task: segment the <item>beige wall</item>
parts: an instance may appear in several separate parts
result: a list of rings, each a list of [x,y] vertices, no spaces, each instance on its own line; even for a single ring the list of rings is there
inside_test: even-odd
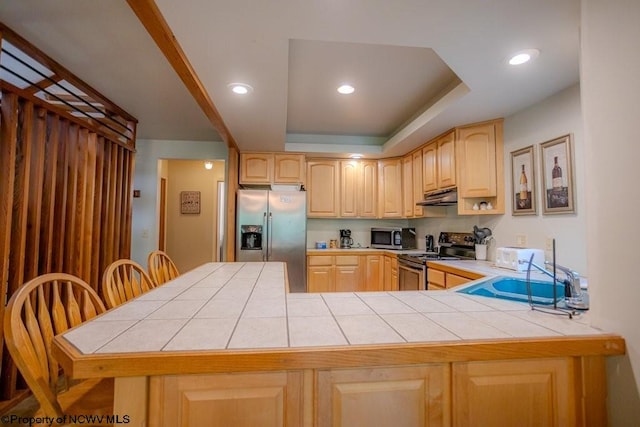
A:
[[[166,175],[168,179],[167,192],[167,218],[166,251],[174,261],[180,271],[188,271],[203,263],[217,260],[215,249],[217,238],[217,183],[224,180],[225,166],[225,161],[214,161],[214,167],[210,170],[205,170],[203,161],[181,160],[169,160],[164,162],[167,166]],[[180,207],[180,195],[181,191],[200,191],[200,214],[182,214]]]
[[[638,425],[640,418],[640,399],[638,389],[640,382],[640,332],[639,323],[640,285],[637,253],[634,248],[640,238],[639,218],[640,200],[638,196],[640,145],[638,141],[638,108],[640,56],[638,45],[640,38],[640,3],[636,0],[583,0],[581,26],[581,86],[585,131],[587,197],[588,255],[590,284],[592,321],[594,325],[624,335],[628,355],[609,359],[608,364],[610,422],[612,426]]]

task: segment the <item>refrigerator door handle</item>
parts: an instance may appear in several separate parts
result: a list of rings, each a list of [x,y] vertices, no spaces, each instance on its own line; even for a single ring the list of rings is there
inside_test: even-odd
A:
[[[263,236],[263,243],[261,247],[262,259],[263,262],[266,261],[265,252],[266,246],[264,243],[266,239],[264,239],[264,234],[268,232],[267,237],[270,233],[267,227],[267,222],[266,218],[267,212],[263,212],[263,226],[262,230]]]
[[[272,243],[272,238],[273,232],[272,234],[273,221],[273,217],[271,212],[269,212],[268,236],[267,260],[268,262],[273,252]]]

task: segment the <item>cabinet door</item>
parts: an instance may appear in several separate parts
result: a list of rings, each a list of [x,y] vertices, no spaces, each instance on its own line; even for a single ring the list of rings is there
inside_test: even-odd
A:
[[[458,129],[458,147],[460,175],[459,191],[461,197],[495,197],[497,192],[496,163],[496,135],[494,123],[481,125]]]
[[[438,175],[438,189],[453,187],[456,185],[456,161],[455,140],[455,136],[454,132],[451,132],[444,136],[437,141]]]
[[[426,192],[438,190],[437,161],[437,141],[424,147],[422,151],[423,163],[423,168],[422,170],[423,174],[422,181],[423,191]]]
[[[349,256],[335,256],[335,292],[354,292],[362,290],[360,287],[362,279],[360,263],[360,257],[356,255]]]
[[[386,291],[390,291],[391,289],[391,256],[387,255],[384,256],[383,267],[383,290]]]
[[[273,169],[274,157],[273,153],[240,153],[240,173],[239,182],[249,184],[270,184],[273,179]]]
[[[450,426],[449,367],[445,364],[438,364],[407,367],[327,370],[318,372],[316,389],[317,397],[316,426],[321,427],[384,426]]]
[[[402,218],[402,164],[401,159],[386,159],[378,161],[378,177],[379,211],[380,216],[384,218]]]
[[[242,427],[265,426],[303,426],[303,376],[301,372],[288,372],[188,375],[153,377],[150,382],[150,394],[154,396],[149,405],[150,425],[173,427],[178,426],[192,427],[207,426],[232,426]]]
[[[413,199],[414,195],[413,188],[413,158],[411,154],[402,158],[402,185],[403,217],[414,217],[414,212]]]
[[[422,207],[415,204],[422,200],[424,195],[423,192],[422,178],[423,174],[422,167],[423,169],[422,155],[422,151],[417,151],[412,154],[413,164],[413,185],[412,183],[413,195],[412,205],[413,207],[413,217],[422,217],[424,212]]]
[[[358,216],[358,196],[359,166],[358,162],[345,160],[340,161],[340,217],[354,217]]]
[[[334,271],[334,266],[309,266],[307,269],[307,292],[311,293],[318,292],[335,292]]]
[[[429,267],[427,269],[427,275],[428,289],[433,285],[434,288],[442,289],[446,289],[446,278],[445,273],[446,272]]]
[[[339,165],[337,161],[331,161],[320,160],[307,162],[307,179],[308,183],[307,200],[307,213],[309,217],[337,217],[339,212],[339,189],[338,185],[339,179]]]
[[[360,170],[357,190],[358,198],[358,216],[361,217],[375,218],[377,215],[377,161],[359,161]]]
[[[274,154],[274,176],[273,181],[277,184],[304,184],[305,180],[305,158],[304,154]]]
[[[366,270],[365,279],[361,290],[370,291],[381,291],[384,289],[383,282],[384,277],[382,256],[378,255],[368,255],[361,257],[365,259]]]
[[[576,419],[577,406],[573,364],[571,358],[560,358],[555,359],[453,363],[453,400],[454,404],[453,426],[527,426],[531,427],[544,426],[577,426]]]
[[[446,273],[446,288],[449,289],[469,282],[472,280],[465,277],[450,273]]]

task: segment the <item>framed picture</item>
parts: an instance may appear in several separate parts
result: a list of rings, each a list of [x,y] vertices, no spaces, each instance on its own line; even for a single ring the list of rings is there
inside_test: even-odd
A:
[[[512,184],[512,215],[537,215],[537,210],[535,180],[535,154],[533,145],[511,152]]]
[[[181,214],[200,214],[200,191],[183,191],[180,193],[181,201]]]
[[[570,135],[566,135],[540,144],[544,194],[543,201],[543,214],[556,214],[575,213],[572,161],[571,139]]]

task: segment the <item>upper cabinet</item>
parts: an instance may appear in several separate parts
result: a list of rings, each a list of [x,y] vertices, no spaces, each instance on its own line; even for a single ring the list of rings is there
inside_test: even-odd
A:
[[[504,192],[503,123],[502,119],[463,127],[456,128],[456,152],[458,188],[458,214],[504,214],[505,196]],[[491,204],[494,209],[478,211],[473,209],[474,205],[478,205],[483,201]]]
[[[384,159],[378,161],[378,191],[379,217],[386,218],[403,218],[402,189],[402,159],[398,158],[392,159]]]
[[[422,187],[424,192],[429,192],[454,187],[456,184],[456,162],[455,139],[455,132],[452,131],[425,145],[422,150]]]
[[[264,185],[273,184],[305,184],[305,158],[304,154],[271,153],[251,152],[244,152],[240,154],[240,167],[239,184],[260,184]]]
[[[377,161],[373,160],[340,160],[340,217],[366,218],[375,218],[377,214]]]
[[[321,159],[308,159],[306,168],[308,211],[308,217],[341,218],[403,218],[444,217],[452,211],[444,206],[417,206],[424,197],[424,193],[444,189],[458,187],[457,214],[462,215],[504,214],[504,178],[502,124],[501,119],[456,128],[432,140],[401,158],[391,158],[375,160]],[[246,159],[255,167],[252,177],[266,175],[269,167],[268,159],[252,157]],[[486,210],[474,209],[474,205],[484,202],[491,203],[492,209]],[[278,177],[277,162],[274,168]],[[294,171],[295,167],[290,165],[289,170]],[[293,171],[285,176],[293,176]]]
[[[320,159],[307,161],[307,215],[310,217],[338,217],[339,212],[340,188],[339,186],[340,162],[335,160],[325,160]]]

